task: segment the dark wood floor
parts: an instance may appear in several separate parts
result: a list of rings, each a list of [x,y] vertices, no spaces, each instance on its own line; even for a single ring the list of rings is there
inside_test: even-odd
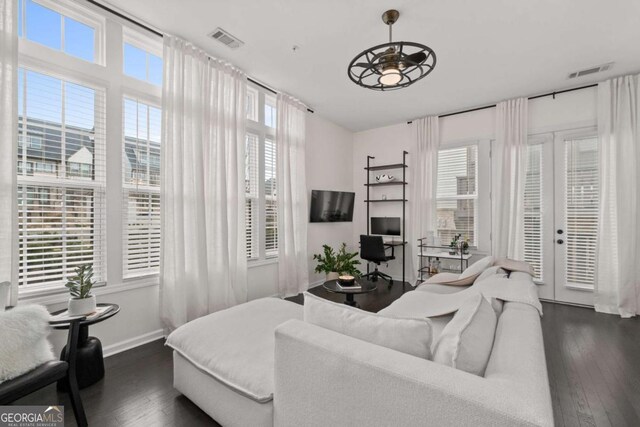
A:
[[[590,309],[543,303],[545,315],[542,320],[548,369],[556,426],[640,426],[640,319],[621,319],[615,316],[599,314]],[[205,413],[173,389],[171,350],[165,347],[160,340],[105,359],[106,378],[81,392],[90,425],[95,426],[218,426]],[[396,285],[390,290],[384,285],[373,293],[356,297],[362,308],[371,311],[379,311],[402,294],[401,286]],[[69,401],[64,393],[57,394],[53,385],[17,402],[21,404],[49,404],[61,401],[65,406],[68,427],[75,425]],[[337,302],[343,300],[341,295],[329,293],[317,286],[311,292]],[[289,299],[301,304],[302,296]]]

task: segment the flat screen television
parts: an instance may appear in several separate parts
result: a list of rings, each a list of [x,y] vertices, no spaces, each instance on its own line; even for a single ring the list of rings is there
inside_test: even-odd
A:
[[[310,222],[314,223],[319,222],[351,222],[353,218],[355,192],[349,192],[312,190],[310,208]]]
[[[378,235],[401,236],[401,221],[400,217],[371,217],[371,234]]]

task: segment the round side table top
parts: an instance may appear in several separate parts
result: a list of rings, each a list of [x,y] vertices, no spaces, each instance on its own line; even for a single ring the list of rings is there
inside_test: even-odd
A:
[[[85,326],[91,325],[100,322],[116,315],[120,310],[119,304],[107,303],[96,303],[97,308],[104,308],[108,307],[109,309],[102,313],[92,318],[89,314],[87,319],[80,322],[80,325]],[[55,329],[69,329],[69,323],[63,323],[59,324],[51,325]],[[58,315],[67,311],[67,309],[63,309],[51,313],[51,317]],[[59,320],[64,320],[64,318],[60,318]]]
[[[350,289],[347,287],[340,287],[338,280],[332,280],[324,282],[323,286],[327,291],[335,293],[350,294],[362,294],[371,292],[377,290],[377,284],[367,281],[363,281],[356,279],[355,283],[360,286],[360,288]]]

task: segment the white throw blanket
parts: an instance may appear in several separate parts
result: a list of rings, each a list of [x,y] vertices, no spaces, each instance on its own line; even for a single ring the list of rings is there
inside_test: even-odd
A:
[[[0,313],[0,383],[17,377],[35,368],[41,364],[55,358],[47,338],[50,331],[49,320],[50,315],[44,306],[37,305],[23,305]]]
[[[468,298],[479,292],[487,298],[496,298],[508,302],[515,302],[527,304],[537,309],[542,317],[542,307],[538,297],[535,285],[531,280],[495,277],[491,277],[477,282],[473,286],[452,294],[443,294],[421,289],[410,293],[397,300],[388,307],[380,312],[380,314],[391,315],[405,314],[418,315],[426,317],[434,317],[446,315],[456,312]]]

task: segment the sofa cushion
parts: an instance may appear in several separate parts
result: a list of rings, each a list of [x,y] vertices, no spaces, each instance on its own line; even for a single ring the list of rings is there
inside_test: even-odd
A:
[[[433,361],[477,375],[483,376],[490,357],[494,339],[497,321],[497,317],[491,305],[480,293],[476,293],[467,299],[444,329],[441,334],[434,348]]]
[[[463,278],[460,278],[460,275],[455,273],[438,273],[424,281],[425,284],[437,284],[453,286],[467,286],[472,285],[475,279],[475,276],[471,276]]]
[[[387,317],[379,314],[367,312],[356,308],[332,302],[306,292],[304,296],[304,320],[309,323],[341,333],[345,335],[425,359],[431,359],[432,328],[430,320],[423,318],[401,318]]]
[[[49,321],[50,315],[44,306],[38,305],[19,305],[12,309],[0,313],[0,383],[17,377],[48,361],[55,359],[51,346],[47,339],[50,331]]]
[[[477,261],[465,269],[460,275],[459,279],[464,280],[462,279],[472,278],[474,279],[481,275],[481,273],[494,264],[494,256],[486,256]]]
[[[477,282],[490,278],[506,278],[508,275],[506,271],[500,267],[495,265],[485,269],[476,279]]]
[[[178,328],[170,335],[165,343],[198,368],[243,395],[259,402],[272,401],[274,388],[273,378],[275,342],[274,333],[275,327],[289,319],[303,319],[303,309],[300,305],[276,298],[264,298],[249,302],[196,319]]]
[[[530,274],[532,277],[535,276],[535,271],[533,267],[528,263],[524,261],[520,261],[507,258],[502,258],[495,260],[494,265],[500,267],[509,272],[521,272]]]

